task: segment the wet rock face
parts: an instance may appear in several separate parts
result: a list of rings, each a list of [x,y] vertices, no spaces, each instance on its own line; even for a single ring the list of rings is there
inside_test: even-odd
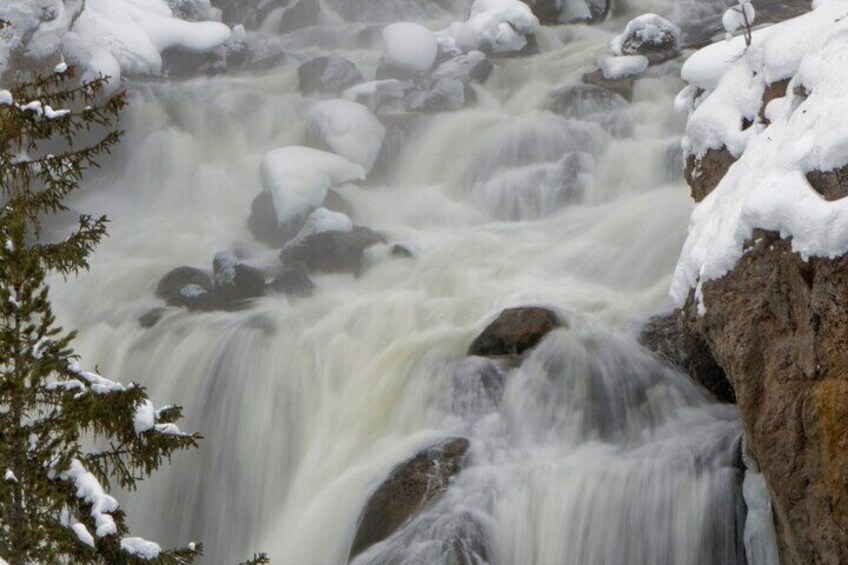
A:
[[[736,403],[735,392],[723,369],[718,365],[707,343],[686,324],[681,311],[676,310],[670,314],[655,317],[648,321],[639,336],[639,342],[672,366],[687,374],[711,393],[717,400],[727,403]]]
[[[369,247],[385,242],[384,238],[369,228],[357,226],[350,232],[328,231],[311,235],[299,244],[284,248],[279,257],[284,264],[300,262],[304,264],[309,271],[326,272],[347,272],[357,274],[360,270],[364,251]]]
[[[172,270],[159,281],[156,291],[156,296],[164,300],[170,306],[181,306],[203,310],[209,301],[204,295],[214,292],[214,282],[210,273],[193,267],[183,266]]]
[[[538,307],[521,307],[504,310],[474,341],[469,348],[468,355],[486,357],[519,355],[534,347],[550,332],[564,325],[555,312],[546,308]]]
[[[705,316],[698,316],[692,298],[686,308],[688,324],[703,336],[733,383],[750,447],[768,483],[773,499],[782,562],[789,564],[827,564],[848,563],[848,369],[848,258],[803,260],[791,250],[791,243],[770,232],[757,232],[746,253],[730,273],[723,278],[703,285]]]
[[[689,155],[686,160],[686,166],[684,172],[685,177],[691,189],[692,198],[697,202],[701,201],[716,188],[736,159],[727,149],[717,150],[711,149],[700,159],[693,155]]]
[[[400,464],[393,469],[388,477],[371,496],[359,520],[355,537],[350,553],[351,560],[373,545],[388,538],[402,526],[439,498],[447,488],[451,479],[460,472],[470,445],[466,438],[452,438],[421,451],[412,458]]]

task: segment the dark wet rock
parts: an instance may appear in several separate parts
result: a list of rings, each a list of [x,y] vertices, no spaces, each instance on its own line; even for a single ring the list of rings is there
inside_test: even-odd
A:
[[[164,316],[167,312],[168,308],[158,307],[150,310],[141,316],[139,318],[139,323],[141,327],[148,329],[156,325]]]
[[[413,88],[412,82],[395,79],[387,79],[368,82],[355,86],[344,93],[345,97],[365,106],[374,112],[389,111],[405,111],[404,98]]]
[[[466,101],[466,87],[461,80],[450,78],[441,78],[429,90],[412,93],[408,99],[408,105],[411,110],[426,112],[433,112],[454,111],[464,108]]]
[[[363,80],[362,74],[354,63],[338,55],[328,55],[312,59],[298,66],[299,89],[304,94],[310,94],[316,92],[337,94]]]
[[[697,202],[701,201],[717,187],[731,166],[735,163],[736,159],[726,147],[719,150],[709,149],[704,156],[699,159],[694,155],[689,155],[686,160],[686,166],[684,172],[685,177],[691,189],[692,198]]]
[[[284,265],[282,272],[270,283],[270,287],[273,291],[284,294],[290,297],[307,297],[312,295],[316,287],[315,283],[311,280],[303,263],[295,263],[288,265]]]
[[[808,173],[806,177],[811,186],[828,201],[838,200],[848,196],[848,166],[825,172],[815,171]]]
[[[485,82],[488,78],[494,68],[492,64],[481,51],[472,51],[466,54],[459,55],[441,63],[435,69],[432,74],[432,78],[437,81],[443,78],[449,78],[461,81],[463,84],[467,85],[473,82]]]
[[[603,71],[597,70],[583,75],[582,80],[585,84],[599,87],[615,93],[619,95],[628,101],[632,100],[634,84],[634,78],[608,79],[604,76]]]
[[[336,212],[344,214],[349,217],[354,217],[354,210],[350,203],[336,191],[330,188],[322,204],[322,207],[333,212]]]
[[[447,490],[451,479],[461,471],[470,445],[466,438],[454,438],[442,441],[435,445],[421,451],[412,458],[396,466],[389,475],[370,497],[359,519],[356,532],[350,553],[351,560],[373,545],[387,539],[406,523],[437,500]]]
[[[262,271],[239,262],[233,254],[225,252],[220,252],[215,255],[213,262],[213,274],[216,292],[227,301],[234,302],[256,298],[262,296],[265,290],[265,279]]]
[[[169,304],[184,307],[190,310],[203,311],[224,310],[227,306],[227,301],[215,291],[209,291],[197,284],[190,284],[181,288],[178,293],[177,298]]]
[[[736,397],[733,385],[715,359],[707,342],[703,339],[687,325],[680,309],[669,314],[652,318],[644,327],[640,333],[639,342],[669,364],[688,375],[711,393],[719,401],[727,403],[736,403]]]
[[[268,22],[276,21],[277,27],[268,31],[287,33],[306,26],[316,25],[320,21],[321,9],[319,0],[212,0],[212,5],[221,9],[223,22],[230,26],[242,25],[247,29],[253,30],[258,29]],[[273,20],[268,18],[274,16]]]
[[[192,285],[197,287],[206,292],[212,292],[214,289],[214,282],[210,273],[206,271],[192,267],[183,266],[172,270],[163,277],[159,282],[155,293],[157,297],[165,300],[167,304],[177,306],[183,306],[185,299],[181,291],[186,287]]]
[[[565,325],[556,313],[547,308],[539,307],[519,307],[504,310],[473,342],[469,348],[468,354],[484,357],[519,355],[535,346],[550,332]]]
[[[571,119],[578,119],[596,123],[612,135],[619,137],[624,137],[632,134],[632,124],[622,112],[628,105],[627,99],[611,90],[588,84],[577,84],[562,87],[553,92],[550,99],[549,108],[560,116]]]
[[[271,193],[263,190],[253,201],[251,205],[251,211],[247,221],[249,230],[256,239],[273,247],[282,247],[299,233],[308,217],[315,209],[311,209],[305,214],[286,223],[281,225],[278,221]],[[355,212],[349,202],[336,191],[331,189],[327,194],[321,206],[331,211],[343,213],[351,218]]]
[[[605,20],[610,10],[610,0],[553,0],[524,0],[530,7],[542,25],[557,25],[565,23],[595,23]]]
[[[283,12],[279,25],[278,32],[287,33],[301,28],[318,24],[321,17],[321,6],[319,0],[292,0]]]
[[[400,244],[396,244],[392,246],[390,253],[393,257],[400,258],[413,258],[414,256],[413,252],[407,247]]]
[[[376,232],[366,227],[356,226],[351,232],[329,231],[310,235],[296,245],[287,246],[281,253],[280,258],[283,263],[302,262],[310,272],[346,272],[359,274],[362,264],[363,253],[368,247],[385,242],[384,238]]]
[[[386,136],[382,145],[381,152],[369,176],[370,180],[377,181],[391,177],[399,165],[399,156],[408,143],[415,139],[421,125],[426,118],[420,113],[404,112],[406,113],[392,113],[379,116],[380,121],[386,128]]]

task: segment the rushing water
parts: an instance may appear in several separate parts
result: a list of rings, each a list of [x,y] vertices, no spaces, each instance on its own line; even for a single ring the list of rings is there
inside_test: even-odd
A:
[[[667,305],[666,290],[685,232],[690,204],[674,154],[683,120],[671,113],[672,99],[681,86],[673,64],[637,82],[632,104],[602,117],[617,138],[595,123],[567,120],[545,110],[552,90],[578,81],[626,18],[648,10],[671,13],[672,3],[630,0],[613,20],[596,29],[571,25],[542,31],[539,56],[498,61],[493,76],[477,90],[478,104],[466,110],[419,118],[412,135],[392,137],[396,156],[372,183],[342,190],[354,207],[356,220],[413,249],[414,259],[390,259],[385,248],[373,249],[362,276],[318,276],[318,294],[308,299],[265,298],[243,311],[199,314],[173,309],[153,329],[140,328],[137,317],[160,304],[152,294],[159,277],[177,265],[209,266],[216,250],[237,250],[253,265],[272,262],[276,254],[253,240],[245,225],[252,198],[260,191],[259,162],[266,150],[305,141],[307,101],[297,94],[296,58],[273,70],[132,85],[124,147],[75,206],[111,215],[111,237],[96,254],[90,274],[54,289],[63,319],[82,330],[76,349],[106,375],[147,385],[155,402],[185,405],[185,429],[199,430],[206,438],[200,451],[180,455],[125,502],[137,534],[173,544],[201,539],[208,549],[204,563],[232,564],[259,549],[283,565],[345,564],[360,513],[370,493],[393,466],[440,438],[462,435],[472,440],[471,461],[442,499],[396,536],[360,557],[357,563],[453,564],[456,539],[468,557],[482,544],[493,565],[743,564],[741,473],[738,468],[740,429],[736,408],[715,403],[686,377],[659,364],[633,338],[638,321]],[[518,369],[506,375],[495,395],[478,378],[486,362],[464,357],[469,343],[500,309],[523,304],[547,304],[563,314],[570,326],[549,336]],[[282,39],[302,56],[330,47],[370,70],[378,63],[380,48],[345,48],[363,27],[338,17],[332,26],[301,30]],[[564,155],[575,155],[584,172],[574,193],[535,180]],[[434,29],[451,18],[444,8],[422,12],[420,2],[386,3],[383,20],[432,17]],[[468,6],[456,1],[454,19]]]

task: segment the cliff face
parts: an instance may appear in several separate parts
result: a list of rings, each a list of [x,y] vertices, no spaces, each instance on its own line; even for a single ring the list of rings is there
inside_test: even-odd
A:
[[[751,453],[761,468],[772,498],[782,564],[848,564],[848,257],[845,236],[848,224],[848,154],[844,151],[848,121],[827,118],[846,109],[848,46],[848,1],[817,1],[812,13],[762,31],[749,49],[740,49],[738,61],[713,74],[710,65],[737,48],[730,44],[713,46],[694,56],[683,73],[690,85],[678,100],[691,112],[685,145],[688,151],[686,177],[697,205],[672,288],[672,295],[684,311],[685,325],[705,342],[734,387]]]

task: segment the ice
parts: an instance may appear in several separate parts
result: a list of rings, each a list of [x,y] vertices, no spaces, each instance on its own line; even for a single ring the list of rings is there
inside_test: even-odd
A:
[[[805,259],[813,256],[835,258],[848,252],[848,202],[844,199],[827,201],[808,184],[806,172],[831,171],[848,163],[848,0],[816,2],[814,11],[754,34],[754,45],[745,56],[728,65],[712,90],[690,115],[685,146],[691,155],[725,144],[738,159],[715,189],[693,210],[688,236],[674,275],[671,292],[676,304],[684,304],[692,289],[724,275],[735,266],[755,228],[776,232],[791,240],[792,249]],[[791,77],[786,97],[773,100],[765,110],[769,123],[756,123],[743,130],[740,117],[756,118],[766,81]],[[740,42],[736,39],[703,49],[684,75],[707,79],[696,64],[703,61],[712,73],[717,67],[704,52],[726,54],[724,46]],[[700,312],[710,309],[708,304],[701,304]],[[681,96],[684,101],[692,95],[691,91]]]
[[[432,32],[421,24],[403,22],[388,25],[384,28],[382,33],[385,46],[385,56],[387,61],[395,66],[419,72],[429,71],[435,61],[438,52],[436,40]]]
[[[640,74],[646,70],[649,64],[649,60],[645,57],[641,55],[626,55],[624,56],[603,56],[598,59],[598,66],[602,71],[606,79],[614,80]]]
[[[318,133],[322,141],[334,152],[363,167],[366,172],[370,172],[380,153],[386,134],[386,129],[365,105],[343,99],[319,101],[308,112],[308,122]]]
[[[345,183],[364,180],[367,174],[362,166],[336,154],[300,146],[291,146],[275,149],[266,154],[261,164],[261,175],[264,188],[272,195],[278,221],[282,224],[298,218],[304,218],[323,203],[327,193],[331,187]]]

